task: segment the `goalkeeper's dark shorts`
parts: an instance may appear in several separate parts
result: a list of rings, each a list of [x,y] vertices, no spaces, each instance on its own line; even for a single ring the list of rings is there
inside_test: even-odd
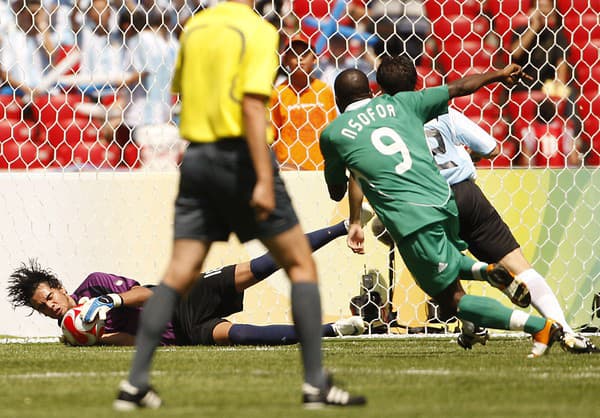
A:
[[[205,241],[227,241],[231,232],[235,233],[242,243],[257,238],[270,238],[288,230],[298,224],[298,220],[283,182],[279,174],[278,164],[272,152],[271,159],[274,176],[275,208],[266,221],[257,221],[254,208],[250,206],[256,179],[253,163],[248,148],[247,142],[242,138],[228,138],[212,143],[200,144],[194,143],[189,146],[184,155],[180,170],[181,175],[178,195],[175,205],[175,218],[174,235],[175,239],[191,239]]]
[[[237,292],[235,288],[235,265],[230,265],[222,268],[213,270],[203,273],[193,286],[188,294],[180,300],[176,307],[173,318],[173,323],[178,345],[214,345],[213,330],[219,323],[226,322],[225,317],[243,310],[243,301],[244,293]]]
[[[487,263],[495,263],[520,246],[508,226],[477,185],[473,180],[466,180],[452,186],[459,214],[460,231],[458,236],[468,244],[470,252],[478,259]]]

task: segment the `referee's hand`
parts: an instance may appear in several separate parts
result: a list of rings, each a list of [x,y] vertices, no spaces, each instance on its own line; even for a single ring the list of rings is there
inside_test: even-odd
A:
[[[266,220],[275,208],[275,199],[274,188],[257,182],[254,188],[250,205],[255,209],[256,217],[258,221],[262,221]]]

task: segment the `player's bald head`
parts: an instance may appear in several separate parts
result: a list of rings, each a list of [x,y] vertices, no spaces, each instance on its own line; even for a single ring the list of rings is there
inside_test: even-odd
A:
[[[349,104],[359,100],[372,97],[368,79],[366,75],[362,71],[355,69],[348,69],[343,71],[336,77],[334,85],[334,90],[336,98],[336,103],[339,109],[343,112]]]

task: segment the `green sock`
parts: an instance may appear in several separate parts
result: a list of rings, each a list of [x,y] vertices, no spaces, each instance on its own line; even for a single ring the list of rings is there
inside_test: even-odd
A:
[[[510,321],[513,310],[506,307],[494,299],[486,297],[469,295],[465,295],[461,299],[458,305],[458,310],[457,317],[462,320],[470,321],[479,326],[500,329],[508,330],[510,325]]]
[[[534,334],[538,332],[544,328],[546,324],[546,320],[547,319],[536,316],[530,315],[526,322],[524,327],[524,331],[530,333],[530,334]]]
[[[470,280],[485,281],[486,270],[489,264],[477,261],[467,256],[463,255],[460,260],[459,269],[459,277],[463,280]]]

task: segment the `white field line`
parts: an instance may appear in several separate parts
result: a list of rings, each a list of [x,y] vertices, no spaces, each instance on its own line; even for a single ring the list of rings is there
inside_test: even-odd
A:
[[[451,333],[442,333],[438,334],[430,333],[428,334],[380,334],[353,336],[335,337],[326,337],[323,339],[332,341],[341,339],[346,340],[384,340],[407,339],[420,339],[424,338],[429,339],[456,339],[459,334]],[[7,337],[5,338],[0,338],[0,344],[11,344],[50,343],[59,342],[59,337]],[[510,338],[528,338],[529,334],[522,332],[491,332],[489,337],[493,339]],[[225,351],[235,351],[244,347],[219,347]],[[264,347],[245,347],[245,349],[258,349],[269,350],[274,348]],[[594,336],[599,337],[600,333],[583,333],[580,335],[589,336]],[[168,351],[168,348],[161,348]]]
[[[344,372],[360,373],[362,375],[385,376],[418,376],[431,377],[446,376],[454,378],[461,377],[476,377],[481,376],[481,372],[475,370],[471,371],[463,370],[439,369],[399,369],[345,368]],[[128,373],[124,371],[115,371],[111,372],[57,372],[35,373],[11,374],[4,375],[0,374],[0,379],[5,380],[63,379],[79,378],[116,377],[124,376]],[[568,380],[591,379],[600,380],[600,367],[594,367],[589,370],[575,373],[558,371],[540,372],[528,374],[530,379],[545,380],[550,378],[555,379]],[[510,379],[514,377],[514,373],[498,373],[496,370],[494,377]],[[273,374],[268,370],[256,369],[251,372],[254,375],[266,375]],[[172,373],[163,371],[153,371],[151,375],[166,375]]]
[[[12,374],[5,374],[7,375],[0,374],[0,379],[30,380],[37,379],[67,379],[85,377],[106,377],[125,376],[129,373],[125,371],[115,371],[111,372],[56,372],[34,373]],[[161,371],[153,371],[151,375],[164,375],[165,373]]]
[[[357,368],[344,368],[343,372],[349,372],[358,373],[362,375],[391,376],[441,376],[462,377],[475,377],[483,375],[481,371],[474,370],[470,371],[466,370],[438,369],[385,369]],[[535,379],[546,380],[550,378],[555,379],[567,380],[590,379],[600,379],[600,367],[590,367],[588,371],[578,372],[546,371],[529,374],[528,378]],[[514,377],[514,373],[500,373],[496,370],[493,375],[496,377],[510,379]]]

